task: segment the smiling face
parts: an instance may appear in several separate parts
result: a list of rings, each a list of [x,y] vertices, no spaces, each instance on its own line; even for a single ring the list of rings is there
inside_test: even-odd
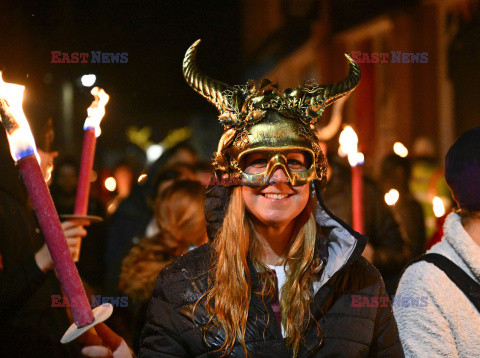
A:
[[[267,186],[260,188],[253,188],[246,186],[242,186],[242,194],[247,210],[259,221],[263,224],[268,226],[277,227],[285,226],[292,222],[303,210],[306,206],[308,202],[310,193],[308,184],[300,186],[294,187],[289,183],[287,175],[282,169],[278,168],[274,173],[270,181]],[[244,163],[244,172],[252,174],[264,172],[269,161],[267,155],[260,152],[249,154]],[[301,152],[291,152],[286,155],[287,167],[292,171],[302,171],[309,165],[307,157]]]

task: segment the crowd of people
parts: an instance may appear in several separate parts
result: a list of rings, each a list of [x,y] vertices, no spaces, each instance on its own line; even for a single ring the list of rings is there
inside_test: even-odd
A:
[[[68,306],[52,307],[53,296],[64,296],[23,184],[9,153],[6,135],[0,135],[0,283],[0,348],[2,356],[51,357],[102,356],[176,357],[243,356],[262,357],[372,356],[385,357],[472,357],[480,355],[480,338],[474,327],[480,319],[480,190],[480,126],[465,133],[452,146],[445,159],[445,178],[458,207],[446,216],[442,239],[425,255],[428,240],[424,212],[411,190],[412,162],[393,154],[384,159],[378,180],[364,178],[364,233],[352,230],[350,171],[340,158],[323,152],[315,134],[315,122],[325,107],[354,90],[360,79],[359,68],[351,58],[347,79],[331,86],[303,87],[283,92],[272,86],[257,87],[251,84],[233,87],[209,78],[195,67],[196,42],[187,52],[184,63],[184,76],[191,87],[217,107],[225,130],[211,166],[200,161],[194,149],[185,142],[167,151],[150,168],[147,178],[108,204],[92,195],[89,212],[107,219],[101,223],[70,219],[61,222],[72,256],[77,255],[82,237],[80,260],[77,265],[89,297],[122,297],[124,304],[115,306],[113,317],[97,330],[105,346],[84,345],[85,339],[64,345],[58,341],[72,321]],[[65,157],[57,162],[53,174],[51,164],[44,167],[45,178],[52,174],[51,193],[58,213],[73,213],[77,173],[76,161]],[[391,187],[399,191],[399,201],[393,206],[387,206],[382,195]],[[214,173],[212,183],[205,182],[204,172]],[[52,160],[59,154],[45,148]],[[38,137],[39,151],[43,152],[42,139]],[[116,208],[109,213],[107,207],[114,202]]]

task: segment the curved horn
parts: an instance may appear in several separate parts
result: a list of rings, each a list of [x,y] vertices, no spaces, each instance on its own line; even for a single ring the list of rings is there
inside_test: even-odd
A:
[[[345,56],[349,62],[349,72],[347,77],[345,80],[333,84],[316,86],[310,88],[309,93],[306,98],[310,105],[310,110],[314,112],[318,112],[342,97],[346,96],[356,88],[360,80],[361,75],[359,65],[346,53]]]
[[[334,103],[333,106],[331,117],[329,122],[326,126],[322,128],[317,130],[317,135],[319,140],[325,142],[331,139],[338,133],[342,123],[342,113],[343,107],[347,97],[343,97]]]
[[[188,84],[198,93],[204,97],[217,108],[220,113],[228,112],[234,103],[230,103],[222,94],[225,90],[234,90],[234,88],[222,82],[210,78],[199,70],[196,65],[196,53],[197,47],[201,40],[198,40],[192,44],[186,53],[183,62],[183,74]]]

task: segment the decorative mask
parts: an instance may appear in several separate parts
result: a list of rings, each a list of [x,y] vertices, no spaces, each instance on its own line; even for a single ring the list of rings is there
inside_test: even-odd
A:
[[[277,85],[271,83],[268,79],[264,79],[258,88],[253,80],[244,85],[231,86],[206,76],[197,68],[195,58],[199,39],[186,52],[183,63],[183,74],[189,85],[217,108],[220,113],[219,120],[224,127],[224,131],[213,159],[213,163],[217,174],[241,178],[242,184],[254,187],[266,186],[274,180],[273,175],[278,168],[282,169],[293,186],[301,186],[314,179],[324,183],[326,179],[326,160],[319,145],[319,137],[314,125],[328,105],[352,92],[360,81],[360,71],[358,65],[349,55],[345,55],[349,62],[349,73],[346,79],[341,82],[327,85],[318,85],[312,82],[301,85],[294,89],[279,90]],[[247,155],[260,152],[266,161],[263,172],[245,172],[245,159]],[[288,164],[287,155],[292,152],[302,152],[308,165],[298,169]]]

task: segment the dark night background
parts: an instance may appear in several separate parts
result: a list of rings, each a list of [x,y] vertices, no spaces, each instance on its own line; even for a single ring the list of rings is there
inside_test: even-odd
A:
[[[183,56],[187,48],[197,39],[202,39],[198,60],[199,65],[210,75],[229,82],[236,82],[241,61],[240,17],[238,1],[196,1],[180,0],[158,1],[94,1],[68,2],[55,0],[47,2],[30,2],[3,1],[0,7],[0,66],[6,81],[27,85],[25,107],[27,117],[34,125],[50,117],[54,118],[58,148],[62,150],[61,117],[61,86],[64,81],[74,81],[74,130],[77,147],[81,144],[83,122],[86,116],[86,110],[93,97],[89,93],[89,89],[81,86],[78,81],[82,74],[91,73],[98,75],[96,85],[104,88],[111,97],[106,109],[107,113],[101,125],[103,133],[98,142],[99,149],[106,148],[122,151],[128,145],[124,130],[131,125],[153,127],[152,138],[156,141],[163,139],[169,130],[188,124],[202,128],[215,126],[216,111],[184,82],[181,68]],[[128,52],[128,64],[61,64],[51,63],[51,51],[74,52]]]

